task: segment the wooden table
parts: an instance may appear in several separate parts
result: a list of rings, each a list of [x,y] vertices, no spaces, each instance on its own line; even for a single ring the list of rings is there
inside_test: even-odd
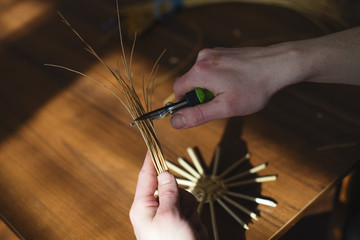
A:
[[[0,217],[23,239],[134,239],[132,227],[128,218],[128,212],[132,203],[138,173],[142,164],[146,149],[137,129],[129,126],[131,119],[119,102],[104,89],[89,80],[61,70],[45,67],[43,63],[53,63],[68,66],[92,76],[105,72],[98,62],[83,51],[83,46],[57,16],[56,10],[60,10],[108,63],[115,64],[119,51],[118,40],[104,26],[110,24],[114,13],[113,3],[102,1],[23,1],[7,0],[0,12],[1,39],[0,52],[1,83],[0,92],[1,125],[0,132]],[[306,213],[310,206],[316,202],[331,188],[337,185],[344,175],[352,169],[360,158],[360,87],[316,84],[300,84],[283,90],[276,94],[264,110],[251,116],[217,121],[189,130],[173,130],[166,119],[155,124],[166,158],[174,161],[178,156],[187,157],[186,148],[197,146],[206,164],[210,165],[216,145],[234,146],[233,151],[227,150],[222,157],[222,169],[245,151],[252,152],[251,165],[268,162],[270,166],[259,175],[276,173],[279,177],[277,181],[260,185],[256,188],[259,194],[271,197],[278,202],[277,208],[261,207],[261,218],[246,231],[240,230],[232,238],[224,233],[224,239],[277,239]],[[156,26],[138,39],[134,61],[134,76],[139,79],[148,74],[153,63],[164,48],[168,51],[162,59],[153,101],[155,107],[161,106],[162,102],[172,91],[172,81],[190,67],[200,48],[221,46],[234,47],[266,45],[278,42],[318,36],[324,34],[309,21],[289,10],[266,6],[234,4],[194,8],[179,13],[167,22]],[[226,223],[233,225],[231,217]]]

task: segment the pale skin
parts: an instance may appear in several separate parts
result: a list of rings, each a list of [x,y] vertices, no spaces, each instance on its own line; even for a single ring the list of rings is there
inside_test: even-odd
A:
[[[174,176],[168,172],[163,172],[157,176],[157,174],[153,165],[149,153],[145,158],[143,166],[139,174],[137,186],[134,201],[130,211],[130,217],[134,230],[136,236],[138,240],[161,240],[165,239],[184,240],[193,240],[197,239],[202,240],[208,239],[207,231],[201,222],[196,210],[197,206],[197,201],[191,194],[182,189],[179,189]],[[154,198],[154,191],[158,189],[159,198]]]
[[[215,94],[215,99],[207,103],[179,110],[171,119],[172,127],[180,129],[194,127],[216,119],[253,114],[262,109],[267,103],[273,94],[287,86],[304,81],[315,82],[360,85],[360,26],[345,31],[313,39],[278,44],[266,47],[242,48],[225,48],[205,49],[200,52],[194,66],[174,83],[174,90],[177,100],[182,99],[185,93],[197,87],[206,88]],[[130,214],[131,219],[137,238],[142,240],[153,239],[207,239],[206,231],[200,222],[193,203],[189,202],[181,204],[183,200],[172,175],[168,172],[160,174],[157,181],[155,172],[147,155],[142,170],[139,175],[137,190]],[[160,202],[156,201],[152,194],[158,186]],[[194,216],[190,218],[185,216]]]
[[[265,47],[241,48],[225,48],[205,49],[200,52],[196,62],[192,68],[175,82],[173,87],[177,100],[182,99],[185,93],[197,87],[205,88],[213,92],[216,98],[210,102],[193,107],[180,110],[172,117],[171,122],[172,126],[177,129],[194,127],[213,120],[235,116],[242,116],[254,113],[262,109],[267,103],[272,95],[286,86],[305,81],[316,82],[351,84],[360,85],[360,26],[352,29],[318,38],[300,41],[283,43]]]

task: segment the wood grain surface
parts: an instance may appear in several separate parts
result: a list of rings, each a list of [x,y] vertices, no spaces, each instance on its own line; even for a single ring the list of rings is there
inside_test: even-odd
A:
[[[60,11],[89,42],[110,65],[115,65],[121,51],[111,23],[115,13],[114,1],[75,1],[7,0],[0,4],[0,112],[0,215],[22,239],[135,239],[128,215],[133,198],[138,174],[145,156],[146,148],[137,129],[128,125],[133,120],[118,101],[103,88],[87,79],[62,70],[46,67],[43,63],[52,63],[67,66],[96,77],[107,74],[98,62],[83,50],[82,44],[61,21],[56,12]],[[166,119],[154,123],[166,158],[174,162],[178,156],[187,158],[186,147],[197,147],[206,166],[210,166],[215,147],[220,143],[226,150],[221,161],[222,169],[246,150],[252,153],[250,164],[254,166],[267,161],[270,166],[259,175],[278,174],[278,181],[255,186],[256,193],[276,200],[279,205],[275,208],[260,206],[261,214],[260,220],[250,225],[250,230],[236,232],[222,231],[222,239],[277,239],[301,218],[320,197],[337,184],[357,163],[360,157],[360,87],[304,83],[284,89],[274,96],[267,107],[259,113],[247,117],[215,121],[200,127],[186,130],[173,130]],[[156,25],[138,38],[134,60],[134,76],[138,81],[135,86],[140,90],[141,79],[149,74],[152,65],[164,48],[168,49],[165,57],[161,59],[157,85],[153,98],[153,107],[160,107],[163,100],[172,93],[172,82],[190,68],[200,48],[221,46],[226,47],[261,46],[286,41],[314,37],[324,34],[308,20],[288,9],[247,4],[223,4],[214,6],[205,6],[178,12],[167,21]],[[224,216],[224,224],[237,228],[232,219]],[[131,1],[121,1],[122,7]],[[130,42],[126,40],[127,51]]]

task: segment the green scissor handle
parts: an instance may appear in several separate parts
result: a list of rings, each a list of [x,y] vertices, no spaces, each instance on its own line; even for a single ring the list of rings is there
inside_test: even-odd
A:
[[[206,89],[200,88],[195,88],[195,89],[191,91],[186,93],[185,97],[187,101],[190,106],[193,106],[210,101],[215,98],[214,94],[210,91]]]
[[[195,89],[185,94],[185,99],[179,102],[175,103],[170,103],[166,104],[166,106],[155,110],[145,114],[141,116],[134,120],[136,121],[148,119],[155,120],[160,119],[178,110],[188,106],[193,106],[207,102],[215,98],[214,94],[210,91],[206,89],[199,88],[195,88]],[[135,123],[131,124],[135,126]]]

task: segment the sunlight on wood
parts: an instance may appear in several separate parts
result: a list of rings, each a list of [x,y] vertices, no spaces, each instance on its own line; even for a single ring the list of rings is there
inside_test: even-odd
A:
[[[40,19],[50,12],[52,5],[49,3],[41,1],[23,1],[12,4],[9,3],[9,6],[4,7],[4,3],[0,10],[0,40],[4,39],[16,33],[21,32],[21,35],[30,30],[29,26],[36,21],[41,23]]]
[[[0,239],[3,240],[19,240],[19,239],[10,229],[5,223],[0,220]]]

